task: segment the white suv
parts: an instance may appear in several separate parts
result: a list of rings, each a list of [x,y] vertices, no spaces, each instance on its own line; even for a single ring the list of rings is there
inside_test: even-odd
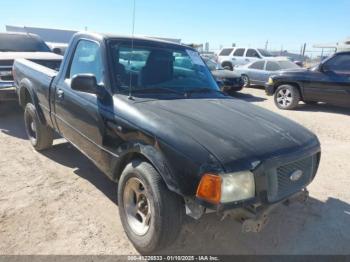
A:
[[[264,59],[274,57],[272,54],[267,51],[263,49],[251,48],[237,47],[233,48],[224,48],[218,52],[218,61],[224,68],[229,70],[233,70],[234,67],[238,65],[243,65],[260,59]]]

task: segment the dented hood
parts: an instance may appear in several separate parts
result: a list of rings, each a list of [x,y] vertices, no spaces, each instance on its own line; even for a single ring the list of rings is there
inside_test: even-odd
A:
[[[150,100],[135,104],[138,109],[151,124],[154,127],[167,133],[176,134],[173,141],[190,138],[195,143],[199,144],[203,147],[219,161],[224,166],[226,170],[233,170],[236,168],[242,168],[242,164],[248,168],[253,168],[255,163],[276,156],[289,153],[300,149],[304,147],[319,146],[318,141],[315,135],[300,125],[277,114],[240,100],[232,98],[219,98],[215,99],[186,99],[164,100]]]

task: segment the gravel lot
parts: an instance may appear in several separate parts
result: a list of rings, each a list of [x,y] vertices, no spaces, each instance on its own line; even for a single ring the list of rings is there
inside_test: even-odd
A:
[[[14,105],[2,105],[0,112],[0,254],[133,254],[137,253],[126,237],[120,222],[116,200],[116,186],[97,170],[91,162],[62,139],[57,140],[54,147],[42,154],[35,152],[26,139],[22,117],[22,111]],[[214,213],[199,222],[189,220],[175,245],[165,252],[181,254],[324,254],[350,254],[350,160],[350,110],[323,105],[313,106],[301,105],[297,111],[281,111],[276,109],[271,98],[266,97],[263,90],[250,88],[238,94],[237,97],[281,114],[300,123],[317,134],[322,144],[323,153],[320,167],[317,177],[309,188],[311,197],[306,206],[298,203],[288,207],[280,207],[271,214],[270,222],[261,234],[242,234],[240,225],[228,218],[221,222]]]

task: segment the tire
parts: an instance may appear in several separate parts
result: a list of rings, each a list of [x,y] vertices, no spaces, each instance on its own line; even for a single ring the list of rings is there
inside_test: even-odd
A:
[[[250,85],[250,80],[248,76],[247,75],[243,75],[241,76],[244,84],[243,83],[243,87],[249,87]]]
[[[125,231],[129,239],[137,250],[142,254],[153,254],[163,249],[173,243],[176,239],[181,229],[184,216],[184,205],[182,199],[176,194],[168,190],[166,185],[160,175],[150,163],[139,160],[135,160],[128,164],[122,173],[118,186],[118,204],[120,217]]]
[[[223,68],[227,70],[233,71],[233,65],[232,64],[228,62],[224,62],[222,65]]]
[[[49,127],[45,125],[42,124],[38,118],[38,117],[35,106],[33,104],[29,103],[28,103],[25,108],[24,115],[25,127],[27,135],[32,145],[35,149],[35,150],[40,151],[47,149],[51,147],[53,143],[54,134],[53,130]]]
[[[299,90],[295,87],[291,85],[282,85],[277,88],[277,89],[274,96],[275,105],[280,109],[285,110],[291,110],[297,107],[299,103],[300,99],[300,95]]]

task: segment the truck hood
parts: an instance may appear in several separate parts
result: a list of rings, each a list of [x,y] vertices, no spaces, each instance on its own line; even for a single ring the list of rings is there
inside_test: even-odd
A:
[[[135,104],[138,109],[145,117],[150,116],[148,120],[157,129],[163,131],[158,133],[167,134],[167,141],[171,133],[176,144],[184,137],[192,139],[193,143],[198,143],[203,147],[219,161],[226,171],[233,171],[244,168],[250,169],[254,168],[256,164],[268,159],[312,146],[319,146],[318,141],[314,134],[298,124],[294,122],[262,108],[234,98],[219,98],[215,99],[186,99],[164,100],[150,100]],[[182,151],[181,147],[176,150]]]
[[[54,53],[48,52],[0,52],[0,60],[10,60],[15,61],[13,60],[22,58],[32,60],[32,59],[39,60],[61,60],[63,57]]]

